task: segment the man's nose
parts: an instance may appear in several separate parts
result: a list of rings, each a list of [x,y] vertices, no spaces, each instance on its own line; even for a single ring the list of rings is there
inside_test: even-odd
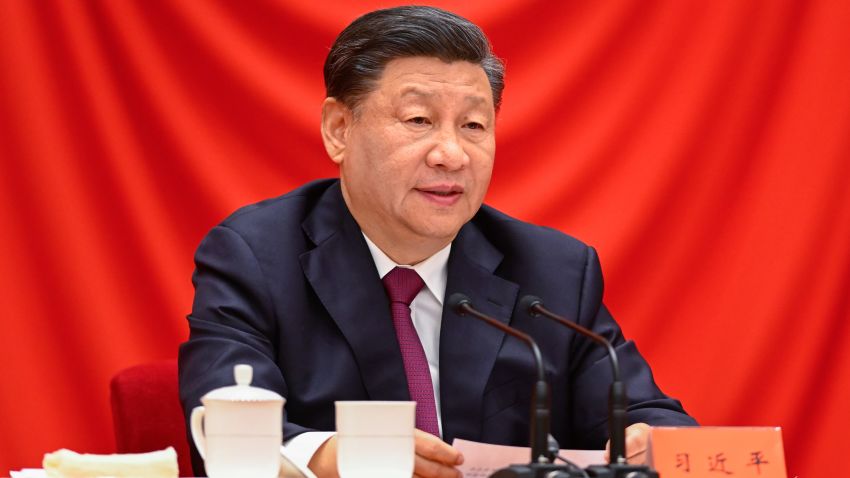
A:
[[[450,130],[447,128],[440,131],[433,146],[427,155],[426,160],[429,167],[436,168],[440,168],[452,171],[461,169],[469,163],[469,158],[461,144],[457,133],[454,129]]]

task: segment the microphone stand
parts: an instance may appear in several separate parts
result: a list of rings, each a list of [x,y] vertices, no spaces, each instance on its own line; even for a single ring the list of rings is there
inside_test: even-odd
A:
[[[610,342],[602,336],[576,323],[569,321],[545,308],[541,299],[526,294],[520,301],[520,308],[533,317],[542,315],[589,338],[607,349],[608,354],[612,368],[613,380],[609,390],[609,421],[610,459],[608,465],[592,465],[585,469],[587,476],[599,478],[659,478],[658,473],[647,466],[628,464],[626,459],[625,440],[626,416],[627,406],[625,385],[620,379],[619,364],[616,352]]]
[[[550,435],[549,388],[545,380],[545,374],[539,348],[534,340],[530,336],[491,317],[475,309],[467,296],[456,292],[449,297],[447,305],[460,316],[470,315],[504,332],[525,342],[531,349],[534,356],[537,372],[537,379],[533,389],[531,418],[530,429],[531,462],[527,465],[513,465],[496,471],[490,478],[568,478],[588,475],[582,472],[577,473],[568,466],[554,464],[555,457],[558,450],[557,442],[554,446],[554,450],[550,449],[549,444]]]

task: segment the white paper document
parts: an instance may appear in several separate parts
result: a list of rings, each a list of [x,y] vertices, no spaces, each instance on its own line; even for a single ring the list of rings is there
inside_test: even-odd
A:
[[[464,478],[487,478],[496,471],[512,464],[527,464],[530,460],[530,448],[487,444],[457,439],[451,445],[464,455],[464,463],[457,468],[463,473]],[[604,450],[560,450],[559,455],[571,461],[580,467],[584,468],[592,464],[604,464]]]

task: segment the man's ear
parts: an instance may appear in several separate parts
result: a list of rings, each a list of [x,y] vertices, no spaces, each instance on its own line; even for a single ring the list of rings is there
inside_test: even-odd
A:
[[[348,138],[348,131],[353,120],[353,115],[351,110],[341,102],[332,97],[327,97],[323,103],[322,108],[322,122],[321,129],[323,141],[327,152],[332,161],[338,164],[342,162]]]

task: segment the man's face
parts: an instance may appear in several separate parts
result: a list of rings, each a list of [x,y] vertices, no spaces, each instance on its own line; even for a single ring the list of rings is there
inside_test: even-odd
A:
[[[343,191],[352,213],[366,234],[381,245],[379,241],[409,244],[414,248],[451,242],[461,227],[479,210],[490,181],[495,151],[495,114],[491,89],[485,73],[479,65],[461,61],[447,63],[435,58],[413,57],[394,60],[388,63],[375,89],[362,99],[346,131],[344,151],[335,160],[340,166]]]

